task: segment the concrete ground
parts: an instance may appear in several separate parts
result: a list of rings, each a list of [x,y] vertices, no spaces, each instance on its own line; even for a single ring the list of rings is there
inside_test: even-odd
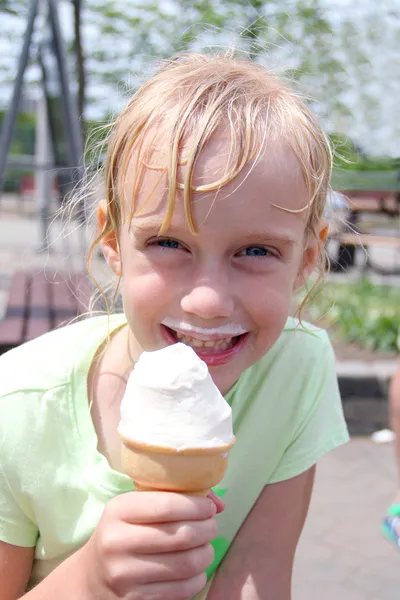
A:
[[[380,523],[394,495],[396,480],[393,443],[378,446],[368,438],[352,438],[350,443],[334,451],[323,458],[318,467],[315,488],[308,517],[298,549],[293,581],[293,600],[398,600],[400,596],[400,551],[380,534]]]
[[[394,493],[395,483],[395,472],[393,444],[376,445],[367,437],[354,437],[350,443],[325,456],[318,467],[316,483],[308,518],[298,550],[293,583],[293,600],[398,600],[400,596],[400,551],[384,540],[380,533],[380,522]],[[66,229],[56,222],[51,230],[50,249],[39,253],[34,250],[41,244],[41,233],[37,222],[31,217],[18,215],[12,210],[3,210],[0,198],[0,318],[6,302],[8,286],[12,272],[17,268],[40,269],[44,267],[71,271],[85,268],[83,255],[88,239],[87,232],[74,226]],[[96,275],[106,278],[100,260],[95,260]],[[338,365],[338,369],[346,369],[346,365]],[[366,369],[371,370],[370,364]]]

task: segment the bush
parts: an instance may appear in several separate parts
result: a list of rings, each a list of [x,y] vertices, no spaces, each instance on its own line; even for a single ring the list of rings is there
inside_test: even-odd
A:
[[[400,288],[383,285],[374,285],[367,280],[363,279],[355,283],[343,284],[327,283],[320,293],[311,302],[307,308],[306,318],[312,322],[330,329],[334,340],[349,343],[355,343],[362,348],[380,351],[397,351],[397,339],[400,332]]]

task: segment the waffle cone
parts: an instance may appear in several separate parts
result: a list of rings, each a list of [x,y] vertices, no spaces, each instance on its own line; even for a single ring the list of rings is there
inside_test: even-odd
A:
[[[170,448],[147,445],[122,438],[123,443],[122,450],[122,461],[123,471],[132,478],[136,490],[143,491],[169,491],[194,495],[207,495],[212,487],[218,484],[224,476],[228,463],[228,453],[234,442],[217,448],[192,448],[179,451]]]

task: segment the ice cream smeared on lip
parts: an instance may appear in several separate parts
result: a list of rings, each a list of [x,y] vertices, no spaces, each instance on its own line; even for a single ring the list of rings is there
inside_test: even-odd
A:
[[[124,396],[121,403],[121,418],[118,430],[123,437],[134,442],[165,448],[180,450],[199,448],[219,448],[233,443],[235,439],[232,430],[232,413],[230,407],[213,382],[206,364],[199,358],[191,347],[181,343],[177,343],[156,351],[142,353],[129,378]]]
[[[222,352],[232,348],[247,331],[240,326],[235,324],[228,324],[212,328],[199,328],[171,318],[166,318],[161,324],[167,328],[176,341],[180,342],[192,347],[197,351],[212,353]]]

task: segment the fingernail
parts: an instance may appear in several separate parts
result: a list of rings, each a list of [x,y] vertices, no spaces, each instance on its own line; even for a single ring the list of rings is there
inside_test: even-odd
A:
[[[222,512],[225,508],[225,504],[222,500],[222,499],[217,496],[213,490],[211,490],[207,497],[212,500],[216,508],[216,513],[218,514]]]

